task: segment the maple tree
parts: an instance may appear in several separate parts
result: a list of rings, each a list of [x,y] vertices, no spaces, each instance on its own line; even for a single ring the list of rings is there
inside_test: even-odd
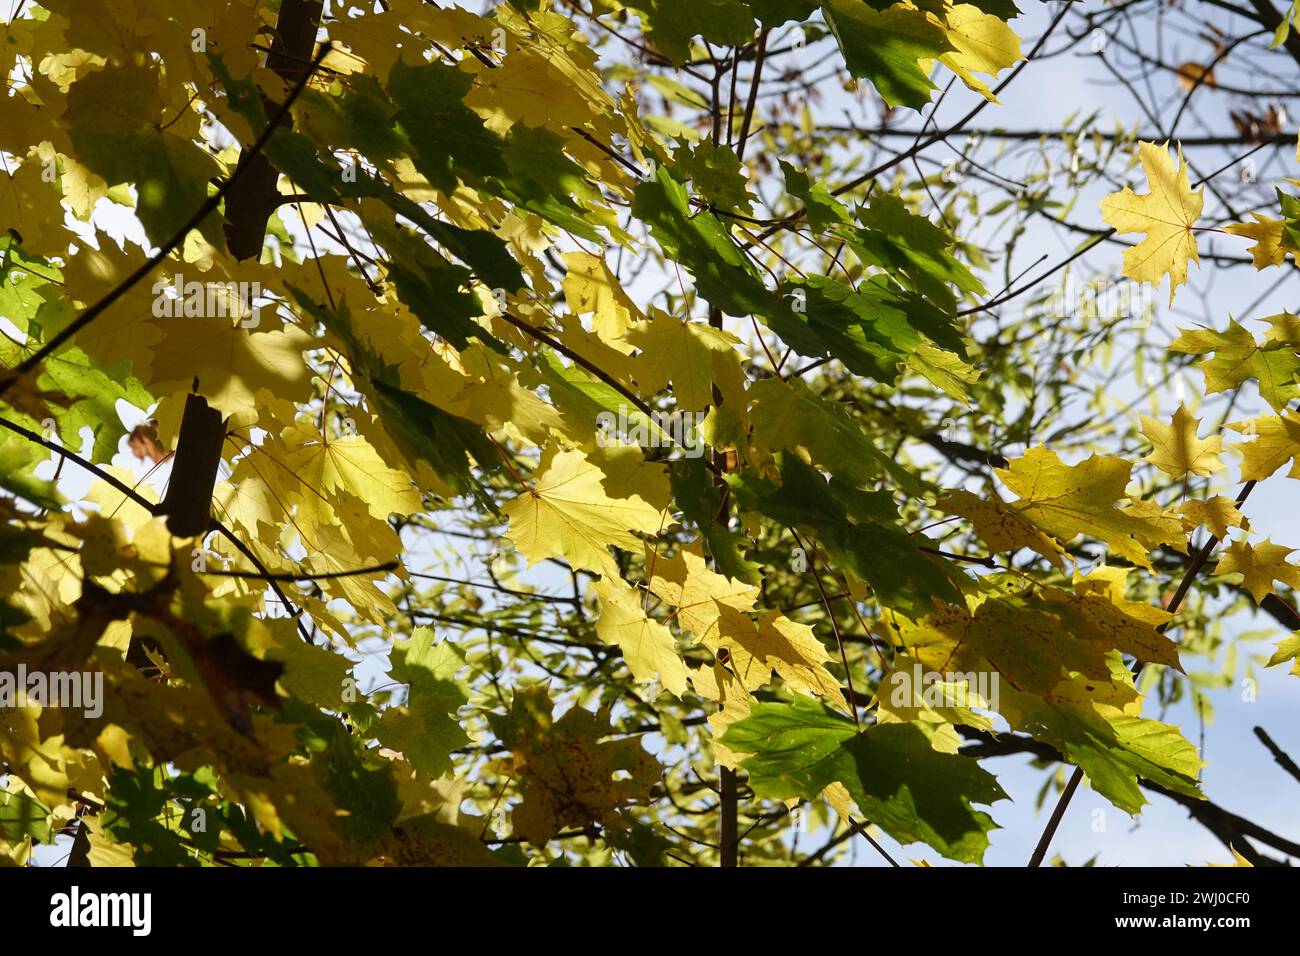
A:
[[[966,176],[1010,193],[985,203],[934,158],[1055,43],[1081,44],[1135,5],[1052,6],[1041,33],[1022,40],[1012,0],[718,0],[708,3],[529,0],[472,10],[416,0],[43,0],[20,4],[3,29],[8,94],[0,98],[0,513],[0,672],[102,674],[101,712],[27,702],[0,709],[0,863],[22,863],[63,833],[77,865],[683,865],[829,862],[852,834],[926,846],[950,861],[981,863],[1008,804],[993,758],[1019,752],[1053,765],[1059,800],[1031,862],[1039,864],[1081,778],[1123,813],[1139,814],[1154,791],[1188,809],[1248,863],[1300,847],[1207,801],[1200,752],[1163,709],[1236,679],[1236,658],[1210,681],[1187,671],[1193,657],[1222,663],[1227,615],[1263,610],[1294,632],[1300,567],[1246,509],[1251,489],[1300,457],[1300,320],[1281,311],[1260,335],[1229,315],[1135,350],[1179,374],[1197,368],[1203,395],[1259,393],[1266,414],[1213,424],[1190,398],[1158,417],[1081,382],[1130,315],[1044,312],[1050,277],[1105,240],[1123,244],[1121,275],[1179,296],[1223,255],[1197,247],[1211,230],[1252,270],[1292,270],[1300,253],[1300,205],[1280,186],[1271,212],[1206,217],[1217,184],[1189,161],[1172,129],[1158,140],[1082,126],[1062,132],[1091,185],[1122,169],[1078,251],[1024,283],[1009,266],[1026,219],[1065,215],[1049,176],[1022,183],[954,148]],[[848,89],[882,116],[880,130],[838,128],[810,106],[820,85]],[[913,124],[909,148],[883,149],[898,115],[919,116],[949,96],[971,103],[955,128]],[[914,667],[944,679],[942,700],[893,693]],[[1220,60],[1172,71],[1193,94],[1226,69]],[[1258,662],[1300,670],[1294,633]],[[807,819],[831,835],[815,853],[797,848]],[[977,219],[1021,223],[1002,239],[977,238]],[[1082,396],[1093,414],[1072,423],[1065,406]],[[996,699],[976,692],[975,674],[995,680]]]

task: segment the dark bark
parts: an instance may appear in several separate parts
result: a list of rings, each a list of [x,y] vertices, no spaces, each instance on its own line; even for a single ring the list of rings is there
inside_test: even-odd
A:
[[[226,199],[224,230],[228,249],[234,258],[239,261],[260,256],[263,247],[267,222],[280,203],[277,185],[279,173],[262,152],[252,152],[246,147],[238,163],[247,165],[238,190],[233,190]],[[322,9],[321,0],[283,0],[267,64],[292,89],[311,68],[311,60]],[[263,106],[268,116],[275,114],[276,105],[263,96]],[[281,126],[292,126],[292,118],[286,112],[280,119]]]

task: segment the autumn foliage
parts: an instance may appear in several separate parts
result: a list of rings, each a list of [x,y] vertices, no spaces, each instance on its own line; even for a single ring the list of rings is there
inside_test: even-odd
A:
[[[1203,387],[1170,413],[1129,411],[1106,433],[1076,433],[1059,398],[1130,329],[1101,314],[1045,318],[1041,303],[1060,272],[1002,276],[1013,240],[975,234],[980,216],[1028,219],[1032,195],[985,207],[917,158],[939,155],[958,131],[911,123],[918,137],[864,162],[861,142],[809,107],[808,70],[834,69],[818,95],[851,95],[904,126],[942,98],[962,99],[963,126],[998,113],[1000,92],[1041,54],[1071,5],[1060,3],[1023,43],[1012,0],[748,0],[506,3],[477,12],[415,0],[40,0],[4,26],[0,193],[0,673],[103,675],[98,709],[19,700],[0,710],[0,862],[25,863],[62,834],[74,863],[96,865],[436,865],[793,863],[795,831],[858,832],[964,863],[982,863],[996,821],[1034,809],[1006,801],[993,758],[1018,749],[1076,775],[1122,812],[1140,814],[1152,789],[1189,806],[1203,800],[1201,753],[1161,705],[1192,690],[1190,657],[1218,652],[1217,616],[1284,601],[1300,570],[1247,505],[1253,483],[1300,470],[1300,323],[1291,313],[1184,324],[1158,361],[1193,367]],[[1208,228],[1257,270],[1293,270],[1300,209],[1288,195],[1244,221],[1206,220],[1207,185],[1173,142],[1118,140],[1104,147],[1132,176],[1102,200],[1086,248],[1124,236],[1120,278],[1188,297]],[[1200,397],[1256,389],[1267,413],[1214,424],[1198,411]],[[897,693],[909,674],[941,677],[940,697]],[[1300,670],[1296,638],[1283,636],[1266,663]],[[971,181],[1003,169],[987,156]]]

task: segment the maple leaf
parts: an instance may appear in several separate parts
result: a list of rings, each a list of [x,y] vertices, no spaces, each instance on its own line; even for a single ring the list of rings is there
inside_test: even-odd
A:
[[[1280,641],[1275,652],[1270,658],[1266,666],[1272,667],[1291,661],[1293,665],[1290,673],[1300,677],[1300,630]]]
[[[1014,512],[1060,540],[1067,541],[1082,533],[1103,541],[1118,554],[1143,567],[1151,568],[1149,549],[1156,544],[1174,542],[1181,534],[1181,521],[1151,504],[1135,500],[1123,506],[1117,503],[1126,497],[1132,464],[1120,458],[1095,454],[1076,466],[1066,466],[1055,453],[1039,445],[995,472],[1020,499],[1008,505]]]
[[[59,189],[42,180],[42,165],[35,161],[28,161],[15,171],[0,173],[0,222],[27,252],[43,255],[59,255],[66,249],[71,235],[63,227],[64,211],[60,203],[61,195]]]
[[[1146,233],[1146,239],[1125,251],[1123,258],[1123,274],[1133,279],[1158,285],[1167,274],[1170,278],[1170,304],[1178,286],[1186,282],[1188,260],[1199,262],[1194,228],[1203,208],[1204,189],[1193,191],[1189,184],[1187,166],[1179,150],[1179,168],[1175,169],[1167,145],[1157,147],[1154,143],[1140,142],[1139,147],[1140,160],[1147,179],[1149,192],[1137,195],[1128,187],[1103,199],[1101,205],[1103,219],[1121,233]]]
[[[686,691],[687,670],[671,633],[663,624],[648,617],[643,609],[640,592],[617,579],[603,579],[592,588],[600,601],[601,615],[596,624],[596,632],[606,643],[619,647],[635,679],[646,682],[658,678],[666,689],[679,697]]]
[[[778,379],[767,379],[755,383],[749,390],[750,418],[754,422],[753,443],[762,450],[802,450],[817,465],[856,486],[866,485],[884,472],[897,479],[905,489],[920,490],[916,478],[907,470],[895,467],[893,460],[881,452],[844,408],[813,392],[801,381],[782,382]]]
[[[517,691],[508,714],[489,717],[494,730],[513,757],[513,768],[522,798],[511,815],[515,834],[540,847],[566,827],[584,828],[593,824],[616,828],[624,825],[619,811],[630,803],[647,799],[659,775],[658,762],[643,749],[637,736],[602,742],[613,731],[606,718],[574,705],[557,720],[552,717],[553,704],[544,685]]]
[[[675,607],[679,620],[701,642],[716,642],[721,606],[744,612],[753,608],[760,591],[756,586],[721,575],[709,569],[703,557],[689,550],[684,549],[669,559],[647,551],[647,572],[650,576],[649,587],[652,593]]]
[[[993,596],[972,608],[946,606],[913,623],[900,621],[900,636],[913,658],[935,673],[997,670],[1013,688],[1048,697],[1075,672],[1096,682],[1110,683],[1114,650],[1181,669],[1174,644],[1156,630],[1169,616],[1148,604],[1115,603],[1104,593],[1105,578],[1081,580],[1073,592],[1047,588]]]
[[[608,549],[611,545],[627,550],[640,548],[641,540],[630,532],[637,531],[654,537],[662,530],[663,521],[660,512],[635,495],[627,498],[610,498],[603,489],[603,474],[580,450],[559,451],[553,446],[542,455],[535,486],[501,508],[510,520],[509,537],[531,565],[550,557],[563,557],[575,568],[587,568],[609,577],[618,576],[618,567]]]
[[[1252,211],[1253,223],[1233,223],[1224,227],[1224,231],[1230,234],[1246,237],[1254,240],[1254,245],[1247,250],[1251,254],[1254,267],[1261,270],[1272,265],[1279,265],[1283,263],[1289,250],[1283,244],[1283,220],[1275,219]]]
[[[1243,575],[1243,586],[1259,604],[1273,589],[1273,581],[1281,581],[1294,588],[1300,587],[1300,567],[1287,563],[1285,558],[1295,550],[1274,544],[1268,539],[1254,547],[1242,538],[1231,542],[1214,569],[1215,574],[1239,573]]]
[[[1137,781],[1144,779],[1200,800],[1197,777],[1204,764],[1193,747],[1174,726],[1135,716],[1107,704],[1073,700],[1046,700],[1005,687],[1001,694],[1002,711],[1012,726],[1054,746],[1087,774],[1090,786],[1122,810],[1135,815],[1147,802]]]
[[[195,375],[199,378],[201,394],[226,415],[245,413],[256,407],[259,388],[284,398],[302,400],[310,394],[310,377],[302,361],[302,352],[313,344],[313,337],[302,329],[291,326],[279,330],[250,331],[225,318],[190,317],[179,319],[154,319],[151,324],[164,331],[161,341],[155,346],[151,374],[145,385],[159,395],[190,391]]]
[[[955,49],[943,26],[924,11],[895,4],[885,9],[877,9],[880,5],[842,0],[823,0],[822,9],[827,23],[843,51],[845,64],[853,75],[869,79],[884,101],[891,106],[904,105],[918,109],[926,103],[935,87],[920,64]]]
[[[36,467],[49,459],[43,449],[9,432],[5,432],[0,435],[0,486],[21,498],[42,507],[57,508],[62,504],[53,482],[35,477]]]
[[[1200,526],[1205,526],[1219,539],[1227,539],[1230,527],[1248,528],[1248,523],[1243,514],[1232,500],[1224,496],[1215,496],[1205,501],[1190,500],[1183,503],[1180,508],[1185,520],[1184,527],[1189,532]]]
[[[1220,863],[1208,862],[1204,865],[1208,867],[1231,867],[1235,868],[1242,867],[1253,867],[1254,864],[1250,863],[1244,856],[1229,844],[1229,849],[1232,855],[1232,862],[1228,863]]]
[[[593,327],[601,337],[617,347],[617,340],[623,336],[641,316],[641,311],[622,288],[603,258],[579,251],[567,253],[563,257],[567,270],[562,286],[567,305],[576,314],[591,314]]]
[[[811,627],[794,623],[778,611],[770,611],[754,622],[747,614],[718,602],[719,623],[717,635],[704,642],[714,650],[727,650],[730,668],[748,690],[753,691],[769,683],[774,671],[789,686],[814,696],[827,698],[844,710],[848,709],[840,688],[840,682],[824,666],[833,657],[816,638]]]
[[[660,312],[648,322],[639,325],[627,334],[626,341],[642,351],[636,362],[639,382],[650,392],[658,391],[671,382],[678,409],[697,410],[706,408],[711,404],[715,362],[732,358],[739,340],[728,333],[698,322],[682,321]]]
[[[1244,422],[1232,423],[1228,427],[1236,431],[1253,436],[1251,441],[1235,446],[1242,456],[1241,473],[1242,480],[1262,480],[1270,476],[1289,461],[1300,455],[1300,415],[1288,409],[1282,416],[1264,416]],[[1293,462],[1290,477],[1300,477],[1300,462]]]
[[[171,236],[206,199],[206,181],[218,172],[211,156],[191,140],[185,125],[178,127],[159,118],[170,107],[165,103],[161,69],[145,57],[143,64],[112,65],[75,83],[68,95],[66,108],[59,119],[75,147],[78,158],[110,185],[131,182],[138,188],[138,214],[152,242],[159,243]],[[198,120],[194,113],[185,113],[193,122]]]
[[[409,639],[395,642],[391,656],[393,663],[390,673],[394,680],[410,686],[403,707],[385,709],[375,729],[376,736],[385,745],[404,754],[413,767],[434,779],[452,768],[451,752],[470,741],[454,714],[467,700],[466,692],[455,677],[464,666],[464,660],[455,647],[446,640],[438,642],[432,629],[426,626],[414,629]]]
[[[755,10],[738,0],[715,0],[693,8],[677,0],[637,0],[627,6],[637,11],[659,49],[677,65],[689,60],[691,38],[697,34],[712,42],[728,43],[741,42],[752,35]]]
[[[902,843],[924,841],[946,857],[967,862],[979,862],[988,844],[988,832],[996,826],[988,815],[973,808],[972,804],[990,804],[1007,797],[994,778],[969,758],[937,752],[917,723],[895,723],[873,726],[859,733],[851,721],[807,697],[797,696],[791,704],[758,703],[752,707],[750,715],[729,727],[721,742],[743,756],[741,762],[757,795],[779,799],[813,799],[834,782],[843,785],[866,817]]]
[[[977,534],[994,553],[1012,551],[1026,547],[1038,552],[1059,568],[1064,566],[1062,546],[1034,524],[1011,509],[995,494],[987,500],[963,490],[955,490],[937,502],[937,506],[950,513],[959,515],[971,521]]]
[[[715,760],[721,765],[735,770],[738,763],[736,755],[720,739],[730,726],[750,713],[752,697],[738,677],[723,663],[715,659],[712,666],[702,665],[690,673],[691,685],[696,694],[717,704],[717,711],[707,716],[707,723],[714,736],[713,747]]]
[[[680,136],[673,156],[679,166],[689,177],[697,192],[713,209],[724,212],[749,214],[757,197],[748,189],[748,176],[736,154],[728,145],[716,145],[707,139],[692,145]]]
[[[1221,392],[1240,385],[1247,379],[1257,380],[1261,396],[1275,409],[1280,410],[1300,394],[1300,387],[1295,380],[1300,368],[1300,359],[1294,346],[1282,340],[1270,340],[1261,345],[1250,332],[1231,319],[1224,333],[1209,329],[1179,329],[1180,335],[1167,347],[1172,351],[1195,355],[1215,354],[1196,363],[1205,375],[1207,393]]]
[[[1173,417],[1171,424],[1167,425],[1145,415],[1141,416],[1142,432],[1154,446],[1153,451],[1144,459],[1156,465],[1160,470],[1176,478],[1184,478],[1189,475],[1210,475],[1224,467],[1219,457],[1222,439],[1216,436],[1203,440],[1196,437],[1200,419],[1193,418],[1184,405],[1180,405]]]
[[[1002,19],[992,13],[981,10],[972,3],[948,4],[943,12],[943,24],[947,38],[956,51],[941,55],[940,61],[960,77],[969,88],[978,92],[991,102],[998,101],[984,82],[972,75],[979,72],[994,77],[1002,70],[1023,59],[1019,37]]]
[[[373,517],[385,522],[391,514],[407,515],[420,508],[420,497],[405,473],[388,467],[365,438],[359,435],[350,435],[327,440],[313,429],[285,429],[281,436],[287,447],[281,462],[307,490],[307,497],[346,491],[364,503]]]

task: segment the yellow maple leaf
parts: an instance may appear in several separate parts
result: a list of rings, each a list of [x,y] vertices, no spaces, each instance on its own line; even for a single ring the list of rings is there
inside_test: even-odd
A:
[[[1295,632],[1280,641],[1275,651],[1266,666],[1271,667],[1290,661],[1292,662],[1291,674],[1300,676],[1300,632]]]
[[[1254,222],[1249,223],[1236,223],[1225,226],[1224,231],[1230,234],[1253,239],[1256,243],[1247,250],[1251,253],[1254,267],[1259,270],[1271,265],[1281,265],[1288,251],[1281,246],[1283,221],[1251,212]]]
[[[993,76],[1022,59],[1020,39],[1004,21],[972,4],[955,4],[946,10],[943,26],[949,42],[956,51],[943,54],[939,59],[970,88],[978,92],[991,102],[999,102],[985,83],[972,74],[979,73]]]
[[[955,723],[993,732],[994,728],[991,719],[971,708],[990,709],[990,701],[978,691],[978,676],[972,680],[970,675],[938,674],[936,679],[918,686],[915,678],[921,665],[901,649],[896,651],[890,673],[877,687],[874,701],[877,724],[917,721],[944,733],[943,741],[931,739],[937,749],[941,742],[946,747],[951,739],[951,752],[956,752],[959,739],[953,740],[946,735]]]
[[[1283,416],[1265,416],[1241,422],[1232,423],[1228,427],[1236,431],[1253,436],[1251,441],[1235,446],[1235,450],[1242,454],[1241,477],[1244,481],[1261,480],[1269,477],[1289,460],[1295,459],[1300,453],[1300,416],[1288,409]],[[1289,477],[1300,477],[1300,461],[1293,462]]]
[[[1184,501],[1180,509],[1184,519],[1184,529],[1190,532],[1201,526],[1207,527],[1213,535],[1221,539],[1227,539],[1229,527],[1248,528],[1248,523],[1243,514],[1232,500],[1222,495],[1205,500]]]
[[[249,331],[227,318],[205,317],[171,318],[160,318],[143,324],[163,331],[163,337],[154,348],[151,378],[146,382],[156,396],[189,391],[196,376],[199,380],[199,393],[226,415],[256,412],[256,392],[263,387],[278,397],[305,402],[311,395],[311,377],[301,354],[315,343],[311,334],[291,324],[275,331]]]
[[[153,346],[163,338],[164,329],[140,318],[151,314],[156,297],[152,290],[163,273],[158,268],[130,287],[93,322],[77,332],[75,340],[86,352],[103,362],[117,361],[129,355],[133,374],[143,381],[149,378]],[[128,242],[124,248],[113,242],[104,242],[100,249],[84,248],[71,257],[63,272],[71,308],[89,307],[123,282],[148,259],[140,247]]]
[[[629,350],[618,341],[642,316],[641,311],[627,295],[603,258],[581,251],[565,253],[563,257],[567,270],[562,286],[566,303],[573,312],[580,315],[592,314],[592,328],[606,343],[623,351]]]
[[[649,392],[657,392],[671,381],[678,408],[682,410],[698,410],[708,408],[711,403],[715,363],[719,361],[738,362],[735,349],[741,341],[731,334],[698,322],[684,321],[658,311],[650,322],[639,324],[627,337],[628,343],[640,349],[641,353],[636,359],[638,383]]]
[[[1233,857],[1233,862],[1229,863],[1221,863],[1207,862],[1206,867],[1217,868],[1226,867],[1230,868],[1241,867],[1253,867],[1253,865],[1233,847],[1228,845]]]
[[[71,235],[63,226],[65,212],[61,204],[61,194],[58,188],[44,179],[44,164],[36,160],[29,160],[12,173],[0,172],[0,227],[27,252],[42,255],[62,254],[67,248]]]
[[[510,521],[508,535],[530,566],[551,557],[564,557],[573,568],[586,568],[608,576],[617,576],[618,567],[608,549],[609,544],[627,550],[640,548],[642,541],[630,532],[635,531],[654,536],[662,528],[661,513],[638,496],[618,499],[609,497],[604,489],[602,472],[579,450],[558,451],[552,444],[542,456],[535,486],[502,507]]]
[[[946,512],[967,518],[973,524],[976,533],[994,553],[1013,552],[1021,548],[1029,548],[1044,556],[1058,568],[1063,567],[1061,546],[1031,522],[1008,508],[995,491],[988,500],[964,490],[955,490],[937,504]]]
[[[420,495],[407,474],[388,467],[367,440],[358,434],[327,440],[313,427],[296,426],[281,433],[287,449],[283,462],[306,488],[308,494],[320,495],[345,490],[359,498],[375,518],[386,521],[390,514],[408,515],[421,507]]]
[[[465,105],[479,114],[490,129],[503,136],[519,121],[530,127],[548,127],[556,131],[572,127],[584,128],[592,121],[595,105],[587,90],[580,89],[559,67],[566,65],[562,51],[552,48],[544,52],[516,47],[497,65],[492,68],[491,82],[476,82],[464,98]],[[481,74],[489,68],[472,60],[466,67],[466,72]]]
[[[670,559],[647,551],[646,563],[650,589],[654,595],[674,606],[679,620],[701,642],[713,641],[716,636],[721,605],[740,611],[746,611],[753,608],[759,592],[756,587],[711,571],[700,554],[684,549]]]
[[[353,573],[369,562],[358,551],[346,535],[343,527],[319,525],[313,529],[313,540],[302,542],[308,553],[302,564],[313,573],[327,576],[320,579],[321,586],[327,597],[345,599],[360,616],[380,626],[397,611],[391,598],[376,585],[388,575],[381,571],[364,574]],[[388,554],[394,553],[394,549],[389,549]]]
[[[1300,567],[1287,563],[1285,558],[1295,550],[1272,542],[1268,538],[1256,548],[1244,540],[1240,539],[1231,543],[1220,559],[1214,570],[1214,574],[1240,573],[1244,576],[1242,585],[1252,596],[1258,605],[1273,589],[1273,581],[1281,581],[1292,587],[1300,587]]]
[[[769,683],[774,671],[793,689],[826,698],[844,710],[849,710],[840,689],[840,683],[824,666],[833,657],[814,635],[811,627],[793,622],[778,611],[770,611],[755,623],[746,613],[718,602],[719,620],[718,636],[707,643],[719,650],[725,649],[730,656],[730,667],[748,691],[753,691]]]
[[[1179,168],[1175,168],[1166,144],[1161,146],[1141,141],[1139,153],[1150,191],[1144,194],[1136,194],[1128,187],[1103,199],[1100,205],[1104,220],[1120,233],[1146,233],[1146,238],[1124,252],[1122,273],[1132,279],[1159,285],[1165,275],[1170,276],[1170,304],[1178,286],[1186,282],[1188,260],[1199,262],[1194,227],[1203,207],[1204,189],[1193,190],[1189,183],[1186,164],[1179,149]]]
[[[617,578],[604,578],[592,588],[600,601],[601,615],[596,624],[597,635],[606,643],[620,648],[634,678],[639,681],[651,681],[657,677],[666,689],[680,698],[686,689],[687,671],[671,632],[661,623],[648,617],[643,609],[640,593]]]
[[[1145,415],[1140,416],[1143,434],[1154,446],[1152,452],[1144,458],[1164,472],[1176,478],[1183,478],[1190,474],[1205,476],[1212,474],[1224,467],[1219,455],[1222,448],[1222,439],[1217,436],[1202,440],[1197,437],[1198,421],[1181,404],[1168,425]]]
[[[553,433],[564,433],[566,425],[559,411],[521,383],[518,372],[522,367],[476,342],[458,354],[462,365],[472,377],[446,404],[446,410],[491,429],[499,428],[540,447],[545,445]],[[446,364],[429,362],[428,367],[441,367],[441,375],[449,383],[453,381]],[[428,391],[431,396],[452,393],[432,388]]]
[[[718,709],[705,719],[714,736],[713,747],[715,761],[720,765],[733,769],[737,767],[738,759],[734,752],[718,741],[730,725],[749,716],[752,697],[732,671],[716,660],[712,665],[702,665],[690,673],[691,684],[696,694],[718,704]]]
[[[942,606],[914,623],[896,615],[892,619],[910,656],[928,670],[940,673],[997,670],[1011,687],[1048,697],[1072,690],[1074,677],[1083,677],[1090,700],[1102,694],[1123,697],[1126,685],[1132,686],[1122,665],[1116,675],[1116,650],[1143,660],[1181,669],[1175,645],[1157,630],[1170,616],[1159,608],[1117,597],[1123,587],[1123,570],[1075,578],[1073,591],[1047,587],[993,596],[972,607]]]
[[[1118,554],[1140,566],[1151,569],[1149,551],[1155,544],[1177,542],[1182,536],[1181,519],[1139,499],[1122,506],[1117,503],[1128,496],[1126,489],[1132,464],[1115,456],[1094,455],[1074,467],[1065,465],[1055,453],[1039,445],[997,472],[1000,479],[1021,498],[1009,506],[1016,512],[1061,541],[1068,541],[1078,534],[1085,534],[1103,541]]]

